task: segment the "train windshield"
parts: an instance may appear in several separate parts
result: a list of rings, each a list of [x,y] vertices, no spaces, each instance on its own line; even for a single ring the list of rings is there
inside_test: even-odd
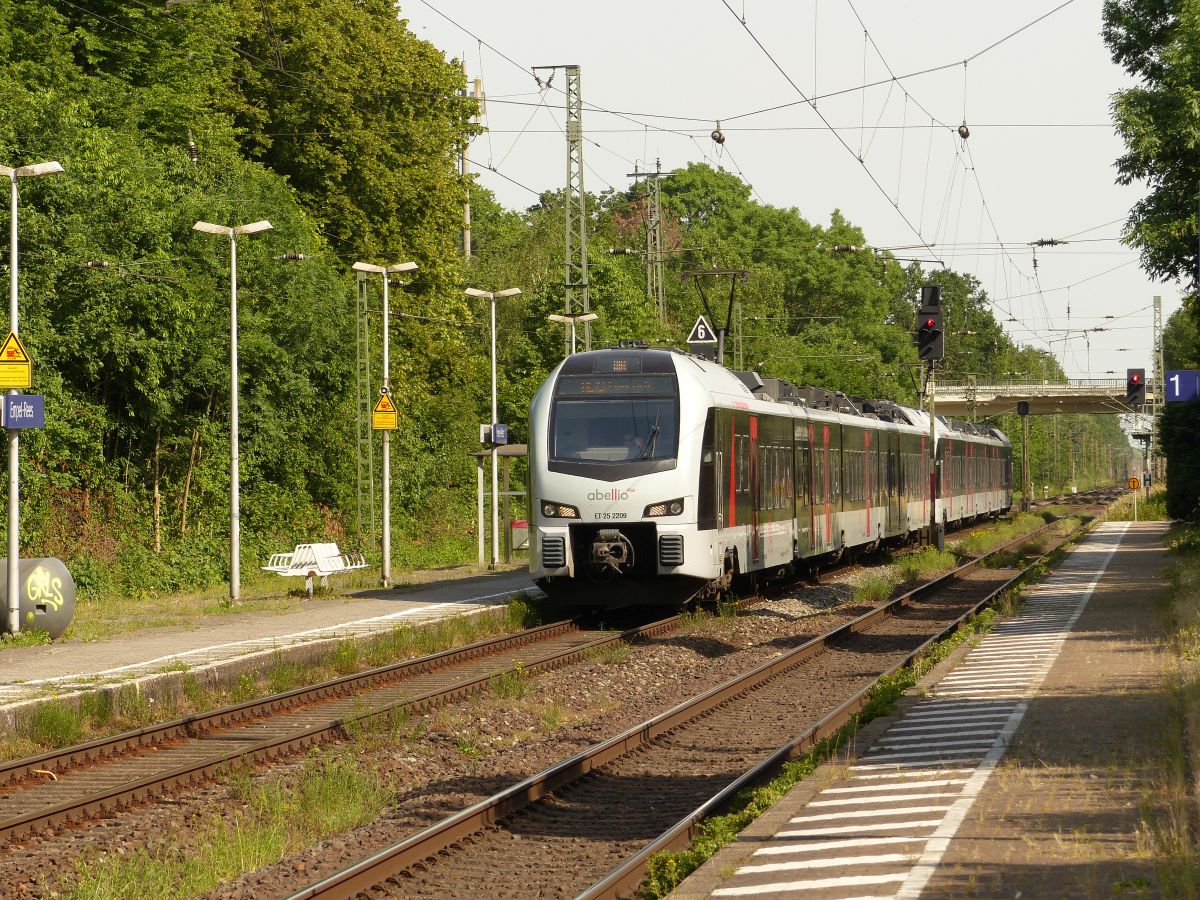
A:
[[[557,385],[552,419],[550,457],[555,460],[600,463],[674,459],[677,455],[679,406],[677,382],[674,375],[592,375],[561,377]]]

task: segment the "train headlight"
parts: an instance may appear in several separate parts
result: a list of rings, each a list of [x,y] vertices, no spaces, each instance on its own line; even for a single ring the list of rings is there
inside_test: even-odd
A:
[[[570,518],[579,519],[579,512],[577,508],[570,505],[549,501],[543,501],[541,505],[541,510],[543,515],[548,518],[559,518],[566,519]]]
[[[665,501],[649,505],[644,510],[643,517],[655,517],[674,516],[681,515],[684,510],[684,502],[683,498],[677,498],[669,501]]]

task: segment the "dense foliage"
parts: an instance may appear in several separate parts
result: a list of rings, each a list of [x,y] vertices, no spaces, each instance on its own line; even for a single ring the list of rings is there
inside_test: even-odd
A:
[[[1144,269],[1160,279],[1181,282],[1200,292],[1200,265],[1196,186],[1200,181],[1200,105],[1196,103],[1200,84],[1200,3],[1195,0],[1107,0],[1104,6],[1104,35],[1115,61],[1138,80],[1136,86],[1117,92],[1113,104],[1114,120],[1127,148],[1117,163],[1120,183],[1145,182],[1147,195],[1134,206],[1126,223],[1127,240],[1141,251]],[[1172,515],[1194,516],[1200,497],[1200,481],[1191,470],[1190,459],[1197,432],[1196,411],[1171,404],[1160,423],[1163,450],[1168,458],[1168,508]],[[1166,369],[1200,367],[1200,309],[1193,294],[1169,320],[1162,336]]]
[[[521,287],[523,295],[498,302],[500,418],[524,441],[529,400],[564,351],[564,331],[545,317],[563,309],[564,196],[549,190],[525,211],[508,210],[457,173],[455,155],[473,131],[459,67],[410,33],[386,0],[177,2],[155,7],[133,0],[94,0],[86,6],[37,0],[0,0],[0,162],[15,165],[57,158],[65,174],[21,180],[21,332],[35,361],[35,390],[47,395],[48,427],[22,441],[25,551],[67,558],[83,589],[126,593],[217,583],[227,574],[230,261],[228,239],[191,230],[197,220],[233,225],[269,218],[274,230],[238,240],[240,430],[244,572],[296,539],[324,536],[372,552],[376,541],[360,516],[357,291],[350,263],[414,260],[422,266],[412,283],[392,291],[391,376],[402,419],[394,444],[395,557],[401,564],[469,558],[472,550],[477,425],[490,417],[488,309],[461,289]],[[592,342],[598,347],[631,337],[678,345],[703,311],[729,330],[727,363],[811,385],[914,403],[921,388],[911,336],[917,287],[930,279],[941,283],[950,338],[942,378],[1057,377],[1054,359],[1013,345],[990,314],[988,298],[973,278],[948,271],[929,273],[865,249],[866,236],[835,210],[826,226],[752,199],[747,185],[728,173],[693,163],[663,182],[666,314],[646,299],[644,258],[608,251],[643,245],[644,188],[589,197]],[[1033,423],[1030,469],[1056,490],[1080,461],[1079,482],[1113,475],[1123,440],[1113,421],[1066,417]],[[367,279],[369,394],[378,390],[382,327],[378,278]],[[465,261],[458,243],[462,200],[470,191],[475,255]],[[745,278],[689,278],[685,272],[714,267],[746,270]]]
[[[1197,269],[1196,186],[1200,177],[1200,159],[1194,150],[1200,135],[1200,112],[1195,103],[1196,86],[1200,81],[1200,4],[1194,0],[1106,0],[1103,33],[1115,61],[1138,80],[1138,84],[1114,95],[1113,112],[1117,128],[1127,147],[1117,163],[1120,183],[1146,182],[1147,195],[1134,205],[1126,225],[1130,242],[1141,250],[1145,270],[1162,279],[1194,281]]]

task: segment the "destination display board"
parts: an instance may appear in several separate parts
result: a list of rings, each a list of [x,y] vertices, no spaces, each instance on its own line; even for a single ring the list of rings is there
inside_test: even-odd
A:
[[[625,397],[632,396],[675,396],[677,392],[676,381],[674,375],[601,375],[597,376],[562,376],[556,387],[556,394],[561,397],[600,396]]]

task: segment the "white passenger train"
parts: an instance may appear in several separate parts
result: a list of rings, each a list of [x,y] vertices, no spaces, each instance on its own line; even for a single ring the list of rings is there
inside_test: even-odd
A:
[[[531,510],[530,572],[537,584],[559,603],[586,606],[672,604],[726,586],[734,576],[781,572],[835,558],[846,552],[910,540],[932,520],[948,525],[1004,513],[1012,504],[1011,444],[999,430],[939,418],[935,432],[942,484],[935,491],[929,474],[929,415],[887,402],[863,402],[746,373],[736,374],[702,357],[625,343],[619,348],[572,354],[551,374],[531,404],[529,459]]]

